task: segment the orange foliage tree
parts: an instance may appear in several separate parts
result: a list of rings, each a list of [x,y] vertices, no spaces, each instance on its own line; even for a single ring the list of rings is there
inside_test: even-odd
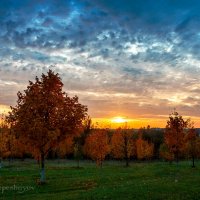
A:
[[[116,158],[121,159],[125,159],[126,161],[126,165],[128,168],[129,164],[129,161],[131,156],[135,155],[135,144],[133,139],[133,135],[132,133],[127,131],[128,130],[123,130],[120,128],[116,130],[116,132],[112,135],[111,142],[111,152],[115,159]]]
[[[8,158],[10,162],[12,158],[15,157],[22,157],[25,152],[25,149],[23,145],[21,144],[20,139],[17,138],[14,131],[13,131],[12,127],[8,125],[5,121],[3,121],[0,126],[0,164],[3,157],[4,158]]]
[[[74,137],[73,142],[73,148],[74,158],[75,158],[77,162],[77,166],[79,169],[79,166],[80,160],[83,155],[83,150],[85,142],[85,141],[87,137],[90,134],[92,123],[91,119],[88,115],[83,122],[83,127],[82,129],[79,133],[79,134]]]
[[[49,151],[54,148],[63,140],[69,135],[73,133],[82,126],[82,122],[86,115],[87,110],[86,106],[81,105],[78,101],[78,97],[77,96],[70,98],[66,93],[62,91],[63,84],[58,74],[56,74],[50,69],[47,74],[48,75],[42,74],[40,80],[37,76],[34,82],[29,81],[29,84],[27,88],[24,92],[18,92],[17,95],[18,98],[16,107],[11,107],[11,111],[8,116],[7,119],[8,122],[13,124],[13,127],[18,136],[23,142],[31,151],[35,155],[39,156],[41,163],[41,177],[40,181],[43,182],[45,181],[45,158]]]
[[[81,157],[82,159],[83,153],[83,147],[87,136],[90,132],[91,128],[91,119],[88,115],[83,121],[83,124],[80,130],[77,130],[76,134],[66,137],[66,139],[61,142],[56,150],[56,154],[57,153],[59,157],[65,157],[68,155],[73,154],[75,159],[77,162],[77,168],[79,168],[80,162]]]
[[[67,155],[74,154],[74,157],[77,161],[77,167],[79,167],[79,162],[83,152],[83,146],[85,142],[85,140],[91,129],[91,118],[88,116],[86,116],[82,123],[82,127],[80,129],[76,130],[76,133],[72,135],[67,136],[63,141],[61,141],[56,150],[56,152],[58,155],[58,156],[63,158],[67,156]]]
[[[200,139],[195,129],[193,127],[189,129],[187,134],[186,135],[185,140],[186,146],[185,144],[185,149],[187,154],[192,160],[192,167],[195,167],[195,159],[199,157],[200,155]]]
[[[165,160],[170,162],[171,163],[174,159],[174,154],[171,153],[167,145],[164,143],[165,144],[161,144],[159,151],[159,155],[161,159],[162,158],[165,159]]]
[[[106,156],[109,152],[110,151],[109,144],[109,139],[106,130],[100,129],[95,129],[97,130],[93,130],[92,132],[86,139],[84,147],[84,153],[92,159],[95,160],[97,165],[102,167],[102,163]]]
[[[164,141],[169,150],[170,153],[173,154],[177,162],[178,162],[180,154],[181,154],[184,148],[185,143],[184,139],[185,135],[185,130],[188,128],[189,124],[189,120],[184,120],[181,115],[177,114],[179,113],[175,111],[169,116],[169,121],[168,119],[167,123],[164,135]]]
[[[149,159],[153,157],[154,149],[154,144],[143,139],[142,137],[142,133],[139,132],[139,136],[137,140],[136,141],[136,146],[137,158],[140,159]]]
[[[7,150],[6,145],[7,137],[6,137],[8,130],[8,128],[4,122],[3,121],[0,125],[0,168],[2,168],[2,161],[5,156]]]
[[[62,141],[60,142],[57,148],[57,150],[58,156],[63,158],[67,156],[68,155],[73,153],[73,138],[71,135],[67,137]]]

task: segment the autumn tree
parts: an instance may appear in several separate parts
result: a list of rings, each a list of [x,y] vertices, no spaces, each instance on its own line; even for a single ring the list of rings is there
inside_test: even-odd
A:
[[[83,148],[87,137],[90,133],[92,126],[92,122],[90,117],[88,115],[83,122],[83,126],[81,131],[73,138],[73,145],[74,158],[75,158],[77,162],[77,166],[79,169],[79,166],[80,160],[83,154]]]
[[[144,140],[143,137],[143,133],[142,129],[139,129],[138,134],[138,139],[136,141],[136,146],[137,158],[141,160],[144,159],[149,159],[153,157],[154,149],[154,144],[149,141]]]
[[[159,157],[164,159],[165,160],[170,162],[171,163],[174,159],[174,154],[170,152],[169,148],[168,147],[165,143],[164,143],[160,145],[159,153]]]
[[[109,139],[106,130],[100,129],[95,129],[97,130],[93,130],[93,131],[86,139],[84,147],[84,153],[92,159],[96,161],[97,166],[102,166],[103,161],[110,150],[109,145]]]
[[[6,124],[5,124],[3,120],[0,125],[0,168],[2,168],[2,161],[5,156],[5,155],[7,151],[6,146],[7,136],[6,136],[8,132],[8,128]]]
[[[126,163],[126,167],[130,166],[129,165],[129,161],[131,156],[135,155],[135,145],[132,135],[133,137],[133,134],[127,130],[123,130],[120,128],[116,130],[116,132],[112,135],[111,142],[111,152],[115,159],[116,158],[121,159],[125,159]]]
[[[174,154],[174,156],[177,162],[178,162],[179,158],[180,155],[183,150],[185,143],[184,141],[185,131],[188,127],[189,123],[189,120],[184,120],[182,116],[178,114],[179,113],[175,111],[169,116],[169,121],[168,119],[167,123],[164,135],[164,141],[168,148],[170,153]]]
[[[74,136],[70,135],[68,136],[58,144],[58,146],[56,150],[56,154],[57,153],[59,157],[64,158],[69,155],[72,154],[73,154],[73,137]]]
[[[24,92],[18,92],[17,95],[18,98],[16,107],[11,107],[11,111],[7,119],[8,122],[13,124],[13,129],[17,132],[18,136],[24,143],[35,155],[38,154],[41,161],[41,182],[45,182],[45,158],[49,151],[54,148],[63,140],[68,136],[74,134],[75,130],[79,129],[82,125],[82,120],[85,118],[87,110],[86,106],[81,105],[78,101],[78,96],[70,97],[62,90],[63,84],[58,74],[55,74],[52,70],[48,70],[47,74],[42,74],[41,78],[36,77],[35,82],[29,81],[29,84]]]
[[[193,128],[195,127],[191,127],[188,131],[188,132],[185,137],[185,147],[186,153],[192,160],[192,167],[195,167],[195,159],[199,157],[200,153],[200,139],[195,129]]]
[[[153,157],[154,147],[153,143],[151,143],[142,139],[143,138],[138,138],[136,141],[136,148],[137,154],[137,158],[141,160],[144,159],[149,159]]]
[[[142,132],[142,138],[150,143],[153,143],[154,145],[154,153],[153,157],[155,158],[159,158],[159,153],[160,147],[164,140],[164,131],[162,129],[150,128],[150,126],[147,126],[147,128],[143,127],[145,128],[140,128],[140,130],[138,131]]]
[[[18,158],[23,156],[25,152],[25,148],[24,147],[21,143],[19,138],[17,138],[14,131],[13,130],[12,126],[9,126],[9,124],[5,122],[7,121],[2,121],[0,125],[0,161],[1,164],[2,158],[8,158],[10,164],[11,159],[14,157],[18,157]]]
[[[58,155],[58,156],[63,158],[69,155],[73,154],[75,159],[77,160],[77,167],[79,167],[79,163],[81,156],[82,158],[83,150],[83,146],[85,142],[85,140],[91,129],[91,118],[87,115],[83,121],[81,126],[79,130],[78,128],[73,135],[71,134],[65,138],[65,139],[60,142],[56,150],[55,150]]]

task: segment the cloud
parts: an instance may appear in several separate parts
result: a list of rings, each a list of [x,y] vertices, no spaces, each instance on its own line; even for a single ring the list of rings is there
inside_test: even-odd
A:
[[[78,94],[81,101],[88,105],[90,114],[95,117],[104,117],[122,113],[134,117],[166,115],[176,106],[185,114],[199,116],[197,109],[199,101],[199,90],[200,56],[199,52],[200,32],[199,27],[200,12],[200,3],[196,0],[173,1],[169,0],[156,2],[151,0],[118,0],[114,1],[108,0],[76,0],[64,1],[49,0],[37,1],[1,0],[0,5],[0,22],[1,26],[0,35],[0,79],[1,89],[0,104],[9,105],[15,104],[17,91],[25,89],[28,81],[52,68],[60,74],[67,90],[71,95]]]

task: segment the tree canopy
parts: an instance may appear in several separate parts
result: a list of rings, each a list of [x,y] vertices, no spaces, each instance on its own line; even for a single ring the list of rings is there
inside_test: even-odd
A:
[[[169,120],[167,122],[164,138],[166,144],[168,148],[170,153],[174,154],[175,157],[178,163],[180,153],[182,152],[184,148],[185,142],[184,143],[185,130],[189,128],[190,124],[190,119],[184,120],[182,116],[178,114],[179,113],[175,111],[169,116]]]
[[[39,156],[43,164],[44,158],[51,149],[55,147],[70,134],[76,134],[79,129],[81,129],[83,120],[87,114],[87,107],[78,103],[78,96],[70,97],[66,94],[68,93],[63,92],[63,84],[60,77],[51,70],[49,70],[46,74],[42,74],[41,78],[36,77],[35,82],[29,81],[29,84],[24,92],[18,92],[17,95],[18,98],[16,107],[11,107],[11,111],[8,116],[7,120],[13,127],[17,135],[21,140],[27,147],[34,156]]]

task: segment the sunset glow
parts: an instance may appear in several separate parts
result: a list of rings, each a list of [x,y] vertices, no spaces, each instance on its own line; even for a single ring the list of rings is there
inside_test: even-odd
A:
[[[116,123],[126,123],[128,120],[126,118],[122,117],[114,117],[111,121],[111,122]]]
[[[67,1],[58,1],[57,6],[51,1],[46,1],[29,3],[25,1],[10,0],[14,3],[0,3],[1,11],[1,23],[0,38],[1,42],[0,59],[0,114],[7,112],[10,105],[15,106],[17,98],[17,92],[26,89],[29,80],[33,81],[35,77],[52,69],[61,76],[64,86],[64,90],[71,96],[77,95],[81,103],[88,106],[88,112],[95,122],[98,118],[101,124],[114,124],[119,125],[129,119],[127,123],[131,126],[148,125],[165,127],[167,117],[175,108],[184,116],[189,116],[193,121],[200,117],[199,77],[200,73],[199,67],[200,61],[198,46],[200,39],[198,25],[199,7],[189,3],[178,1],[175,4],[167,0],[165,7],[162,2],[152,3],[148,2],[148,11],[145,11],[143,1],[130,1],[125,4],[122,0],[110,1]]]
[[[5,105],[0,105],[0,114],[6,114],[10,111],[10,107]]]

